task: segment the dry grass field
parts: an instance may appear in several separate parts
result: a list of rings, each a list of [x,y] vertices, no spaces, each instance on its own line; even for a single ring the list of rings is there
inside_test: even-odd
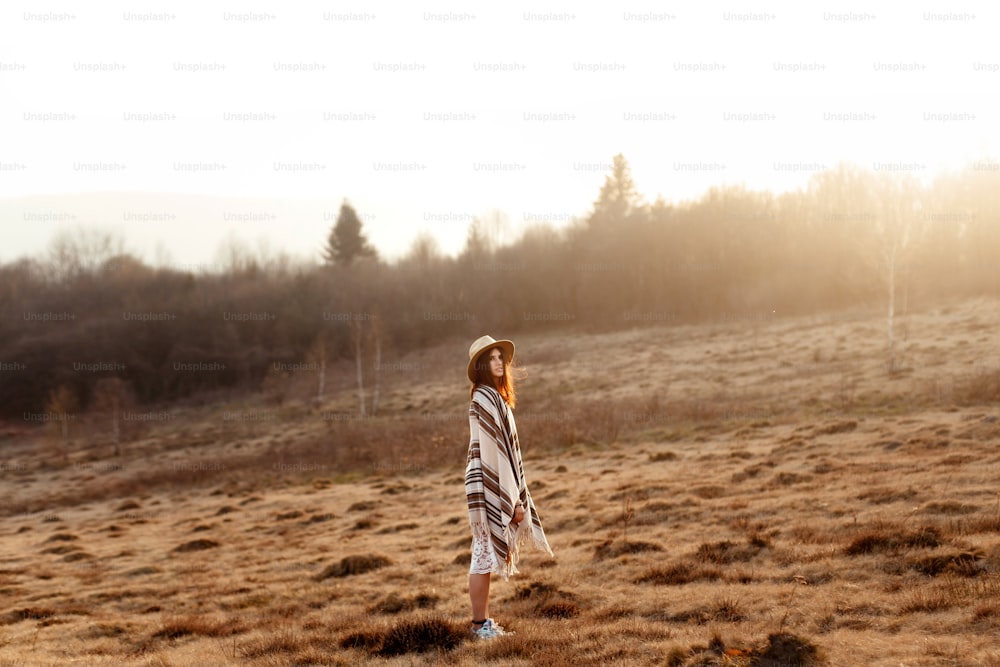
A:
[[[9,424],[1,434],[0,665],[440,665],[907,666],[1000,666],[1000,302],[986,299],[909,314],[903,322],[903,372],[886,372],[884,320],[872,313],[790,318],[770,314],[696,326],[667,326],[575,335],[538,329],[516,338],[525,371],[517,414],[528,479],[557,559],[527,551],[518,577],[492,584],[491,614],[515,635],[479,644],[467,640],[469,539],[463,490],[466,426],[465,342],[401,356],[386,376],[381,417],[353,420],[348,376],[321,408],[302,401],[227,400],[162,408],[168,416],[147,425],[115,458],[105,442],[75,441],[66,452],[55,435]]]

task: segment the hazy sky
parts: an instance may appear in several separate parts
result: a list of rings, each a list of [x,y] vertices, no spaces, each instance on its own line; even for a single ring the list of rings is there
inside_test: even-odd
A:
[[[1000,53],[998,8],[985,2],[895,3],[531,3],[153,2],[33,2],[14,0],[0,10],[0,261],[42,251],[57,228],[97,222],[124,235],[128,247],[148,260],[167,257],[179,264],[209,262],[223,240],[234,236],[314,257],[344,196],[362,213],[370,239],[387,257],[399,256],[422,229],[434,235],[446,253],[461,249],[468,220],[493,208],[506,212],[514,230],[544,218],[560,224],[587,213],[616,153],[623,152],[646,199],[685,200],[725,183],[777,191],[798,188],[816,171],[846,159],[871,169],[908,170],[927,180],[943,169],[1000,156]],[[49,198],[78,193],[106,193],[99,198]]]

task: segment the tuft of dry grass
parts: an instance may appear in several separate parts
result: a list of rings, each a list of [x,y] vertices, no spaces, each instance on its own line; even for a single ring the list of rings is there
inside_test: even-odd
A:
[[[651,568],[633,581],[638,584],[648,584],[677,586],[699,581],[715,581],[723,578],[723,573],[719,568],[693,564],[686,562],[678,562],[667,566]]]
[[[207,539],[195,539],[179,545],[172,550],[172,552],[181,553],[185,553],[201,551],[218,547],[221,545],[218,541]]]
[[[933,589],[916,589],[907,593],[899,609],[901,614],[926,613],[932,613],[952,609],[956,603],[953,597],[943,590]]]
[[[76,535],[64,533],[56,533],[51,536],[45,540],[46,543],[50,542],[59,541],[74,541],[80,539]]]
[[[877,487],[866,489],[857,496],[859,500],[863,500],[872,504],[888,504],[900,501],[907,501],[916,498],[920,493],[911,487],[904,489],[877,486]]]
[[[1000,403],[1000,369],[986,369],[967,375],[958,382],[954,391],[954,400],[960,405],[990,405],[994,406]]]
[[[380,650],[384,640],[383,632],[372,629],[365,629],[357,631],[351,632],[341,639],[339,646],[344,649],[356,649],[371,653],[376,653]]]
[[[593,558],[596,560],[603,560],[629,554],[636,554],[646,552],[659,552],[663,551],[663,547],[655,543],[640,541],[627,541],[607,540],[594,547],[594,554]]]
[[[856,420],[846,420],[835,422],[818,427],[814,431],[814,435],[830,435],[850,432],[855,430],[857,428],[858,424]]]
[[[768,636],[766,645],[759,650],[757,660],[754,664],[760,667],[807,667],[825,664],[825,658],[817,646],[809,640],[797,635],[789,633],[776,633]]]
[[[461,645],[469,636],[468,629],[438,616],[421,615],[416,617],[402,619],[388,627],[366,627],[348,634],[339,641],[340,648],[360,650],[372,655],[387,657],[415,653],[452,651]]]
[[[41,553],[45,554],[62,555],[81,550],[81,547],[73,544],[66,544],[64,545],[59,545],[42,550]]]
[[[665,665],[672,667],[821,667],[828,664],[825,654],[817,645],[800,635],[784,632],[770,633],[765,641],[757,642],[755,646],[735,645],[728,645],[717,633],[713,635],[707,645],[696,644],[686,648],[675,646],[667,653]]]
[[[581,613],[581,607],[576,595],[554,585],[535,580],[529,584],[520,586],[510,599],[508,600],[528,605],[530,615],[540,618],[561,619],[573,618]],[[518,605],[514,605],[516,610]]]
[[[747,615],[742,609],[739,601],[733,598],[723,598],[709,605],[699,606],[673,613],[659,613],[646,617],[653,620],[667,621],[673,623],[694,623],[698,625],[705,625],[715,622],[737,623],[746,619]]]
[[[168,618],[162,622],[159,629],[152,633],[152,639],[175,639],[188,636],[221,637],[227,637],[244,632],[246,628],[234,619],[221,620],[202,615],[187,614],[187,615]]]
[[[953,574],[966,577],[976,577],[984,571],[979,562],[984,558],[982,553],[965,551],[947,554],[938,554],[914,559],[909,562],[909,568],[928,576],[934,577],[944,574]]]
[[[849,545],[843,549],[846,555],[853,556],[877,553],[894,553],[906,548],[932,548],[939,547],[942,543],[940,532],[936,527],[926,526],[915,530],[907,530],[896,527],[876,527],[862,533],[853,539]]]
[[[349,512],[364,511],[369,511],[373,510],[377,507],[377,503],[373,501],[359,501],[351,504],[348,510]]]
[[[313,578],[318,582],[333,577],[344,577],[362,574],[382,568],[391,564],[390,560],[383,556],[367,554],[369,555],[353,555],[344,557],[341,561],[331,564]]]
[[[27,620],[42,620],[50,618],[56,615],[56,611],[50,608],[36,607],[23,607],[6,612],[0,616],[0,624],[5,625],[15,624]]]
[[[977,506],[966,503],[954,501],[944,501],[940,502],[931,502],[922,507],[920,511],[925,514],[939,514],[951,516],[973,514],[980,510]]]
[[[728,540],[711,543],[704,543],[698,547],[695,556],[696,560],[722,565],[726,565],[736,562],[745,563],[750,561],[769,545],[768,541],[759,535],[755,535],[745,544],[741,545]]]
[[[385,633],[379,653],[385,656],[400,655],[413,652],[420,653],[442,650],[450,651],[460,645],[468,636],[468,630],[438,616],[404,620],[394,625]]]
[[[250,638],[242,642],[239,647],[239,656],[245,659],[256,660],[264,658],[278,658],[282,664],[294,664],[299,662],[292,657],[307,647],[302,636],[292,627],[283,627],[263,635]]]
[[[977,605],[973,611],[972,618],[973,623],[986,621],[992,624],[1000,624],[1000,602],[992,601]]]
[[[1000,533],[1000,513],[995,514],[983,515],[963,520],[960,525],[959,530],[964,533],[972,534],[979,533]]]
[[[440,598],[436,595],[425,593],[421,593],[412,597],[403,597],[394,591],[386,596],[370,608],[370,613],[389,614],[397,614],[417,609],[433,609],[440,602]]]
[[[727,487],[720,485],[699,485],[691,488],[690,492],[697,497],[703,499],[717,499],[723,497],[727,494]]]

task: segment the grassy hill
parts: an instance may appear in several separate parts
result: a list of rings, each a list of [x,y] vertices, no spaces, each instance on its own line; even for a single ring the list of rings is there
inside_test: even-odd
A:
[[[492,586],[491,614],[516,635],[490,643],[467,642],[469,537],[462,484],[467,433],[466,341],[410,353],[386,365],[380,416],[358,419],[348,369],[336,373],[328,401],[314,406],[296,389],[280,402],[260,396],[228,398],[153,409],[116,458],[106,438],[73,439],[67,448],[54,430],[14,423],[3,429],[0,589],[6,603],[0,621],[0,663],[16,665],[483,665],[1000,665],[1000,381],[1000,303],[986,299],[909,314],[904,321],[903,372],[886,372],[884,322],[876,312],[787,319],[776,313],[697,326],[647,327],[613,333],[572,335],[545,325],[516,340],[523,369],[517,413],[527,474],[557,559],[526,551],[519,576]]]

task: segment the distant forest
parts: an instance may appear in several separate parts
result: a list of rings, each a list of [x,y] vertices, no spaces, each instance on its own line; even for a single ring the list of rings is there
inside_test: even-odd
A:
[[[779,195],[730,186],[711,189],[698,200],[676,204],[644,201],[636,190],[625,158],[618,156],[588,216],[560,229],[538,223],[510,245],[498,246],[488,218],[472,222],[462,253],[443,257],[430,237],[420,236],[404,258],[387,264],[366,241],[358,213],[345,203],[327,241],[323,261],[308,265],[233,254],[225,271],[194,273],[150,266],[116,250],[113,242],[83,233],[56,238],[47,257],[22,259],[0,266],[0,414],[12,418],[43,410],[89,409],[126,394],[133,405],[156,405],[218,389],[255,391],[274,381],[276,371],[358,361],[358,368],[394,363],[411,350],[448,340],[456,340],[457,369],[463,366],[465,343],[482,334],[508,336],[544,330],[588,331],[725,320],[747,321],[844,309],[886,307],[891,292],[898,313],[913,305],[996,292],[1000,282],[1000,163],[978,162],[924,186],[906,170],[870,171],[846,164],[814,175],[804,189]]]

